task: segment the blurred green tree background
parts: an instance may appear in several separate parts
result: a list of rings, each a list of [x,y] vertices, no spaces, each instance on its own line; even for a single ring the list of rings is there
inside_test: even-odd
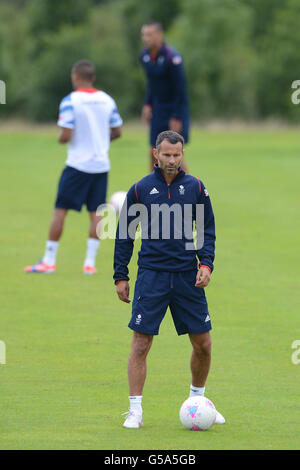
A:
[[[0,6],[0,79],[6,82],[6,105],[1,107],[2,118],[15,116],[35,121],[51,121],[57,118],[58,103],[71,89],[70,70],[73,63],[82,58],[90,59],[96,64],[97,72],[96,86],[112,95],[117,101],[121,114],[126,118],[135,118],[139,116],[145,88],[145,77],[139,62],[139,54],[143,47],[140,40],[140,30],[143,23],[151,20],[160,21],[164,25],[166,41],[183,54],[186,71],[193,119],[198,122],[210,119],[241,119],[248,120],[272,118],[290,121],[299,121],[300,113],[291,101],[291,83],[300,78],[299,56],[300,44],[300,0],[181,0],[77,0],[2,0]]]

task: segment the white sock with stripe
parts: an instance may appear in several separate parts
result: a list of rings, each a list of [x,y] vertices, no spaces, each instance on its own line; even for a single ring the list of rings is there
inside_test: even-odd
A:
[[[204,396],[205,390],[205,386],[203,387],[196,387],[192,385],[190,387],[190,397],[197,396]]]
[[[87,242],[87,246],[86,257],[84,262],[84,266],[86,266],[95,267],[96,257],[100,244],[100,240],[98,239],[92,238],[88,238]]]
[[[142,413],[142,400],[143,396],[129,396],[130,407],[130,411],[137,411],[138,413]]]
[[[57,241],[47,240],[46,244],[46,248],[45,253],[43,258],[43,262],[47,265],[51,266],[56,264],[56,259],[57,251],[59,244],[59,242]]]

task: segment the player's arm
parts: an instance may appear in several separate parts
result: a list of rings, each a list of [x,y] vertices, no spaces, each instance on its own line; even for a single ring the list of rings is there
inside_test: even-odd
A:
[[[215,224],[214,215],[209,195],[202,182],[199,181],[199,188],[200,192],[199,199],[199,204],[203,204],[204,208],[204,221],[200,222],[198,227],[203,231],[202,236],[197,233],[197,237],[202,239],[203,243],[202,247],[196,251],[200,263],[196,278],[196,287],[206,287],[210,281],[211,275],[214,268],[213,264],[215,255]]]
[[[147,81],[147,85],[146,92],[144,100],[144,104],[142,110],[142,114],[141,116],[142,120],[145,124],[149,124],[150,121],[152,117],[152,92],[151,83],[148,77]]]
[[[170,72],[171,79],[171,83],[173,95],[173,107],[169,124],[169,129],[180,133],[182,129],[182,116],[184,111],[186,88],[186,83],[184,70],[183,65],[182,57],[178,54],[172,57],[170,64],[171,74]]]
[[[134,216],[130,216],[128,215],[130,207],[138,202],[136,195],[136,185],[133,185],[128,192],[120,215],[116,234],[114,256],[114,275],[113,277],[115,282],[117,294],[119,299],[127,303],[130,303],[129,294],[129,288],[128,265],[132,256],[134,244],[135,234],[129,229],[130,223],[134,220]]]
[[[71,95],[67,95],[61,102],[59,108],[59,117],[57,123],[61,130],[59,135],[58,140],[60,144],[66,144],[71,140],[72,136],[72,131],[75,125],[75,121],[74,110],[71,98]]]
[[[169,129],[180,134],[182,130],[182,120],[178,118],[171,117],[169,123]]]
[[[148,104],[144,104],[142,110],[142,116],[141,114],[142,122],[143,122],[148,125],[152,117],[152,106]]]
[[[64,144],[68,143],[71,139],[72,135],[72,129],[62,127],[59,135],[58,140],[60,144]]]
[[[110,129],[110,139],[111,141],[121,137],[122,131],[122,130],[121,126],[117,127],[114,127]]]
[[[126,303],[130,303],[131,301],[129,298],[129,294],[130,290],[129,283],[127,280],[118,280],[120,281],[116,281],[116,291],[118,296],[120,300]]]
[[[121,137],[122,129],[121,131],[123,122],[121,117],[117,108],[117,106],[114,100],[112,100],[112,110],[110,116],[109,122],[110,130],[110,139],[111,141]]]
[[[211,276],[211,272],[209,268],[205,266],[201,266],[200,264],[198,271],[197,272],[195,285],[196,287],[205,288],[209,284]]]
[[[148,106],[152,107],[153,95],[152,86],[151,82],[149,78],[147,78],[147,84],[145,96],[144,101],[144,105],[148,105]]]

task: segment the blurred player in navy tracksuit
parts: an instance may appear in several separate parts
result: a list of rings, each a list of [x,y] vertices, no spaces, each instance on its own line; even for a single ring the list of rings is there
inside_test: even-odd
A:
[[[154,159],[152,150],[155,146],[156,139],[159,133],[165,130],[172,130],[179,133],[184,137],[185,143],[188,143],[189,126],[189,109],[187,89],[182,56],[175,50],[164,42],[162,26],[158,23],[150,23],[143,25],[141,32],[143,42],[146,48],[142,52],[140,58],[143,67],[147,77],[147,88],[142,113],[142,121],[150,125],[150,171],[153,170]],[[186,169],[183,162],[182,169]]]

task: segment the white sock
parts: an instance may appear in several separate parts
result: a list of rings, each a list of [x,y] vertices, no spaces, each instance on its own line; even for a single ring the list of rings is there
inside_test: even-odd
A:
[[[87,248],[86,257],[84,262],[84,266],[96,267],[95,266],[95,264],[97,252],[100,245],[100,240],[98,239],[92,238],[88,238],[87,243]]]
[[[130,408],[131,411],[136,411],[140,413],[142,413],[142,400],[143,396],[129,396]]]
[[[192,385],[190,387],[190,397],[197,396],[204,396],[205,390],[205,386],[203,387],[196,387]]]
[[[46,244],[46,248],[45,253],[43,258],[43,262],[48,265],[55,265],[56,263],[56,256],[59,243],[58,241],[47,240]]]

